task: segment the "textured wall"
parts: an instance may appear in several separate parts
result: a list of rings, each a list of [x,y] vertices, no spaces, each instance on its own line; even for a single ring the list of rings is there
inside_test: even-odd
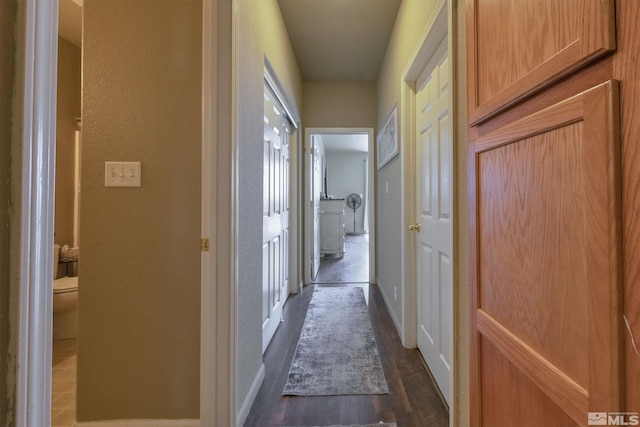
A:
[[[455,408],[452,413],[455,425],[469,425],[468,355],[468,262],[469,250],[468,245],[467,160],[466,98],[465,15],[465,0],[452,1],[454,16],[452,21],[454,53],[449,56],[456,58],[457,65],[454,71],[453,84],[457,104],[455,114],[457,121],[455,145],[455,213],[454,236],[456,260],[454,287],[454,308],[456,368],[454,382],[456,387]],[[402,268],[400,236],[403,232],[397,220],[401,215],[400,193],[402,189],[402,173],[399,157],[378,172],[377,202],[378,250],[378,272],[379,284],[389,300],[393,302],[393,286],[400,283]],[[400,90],[403,71],[424,27],[434,10],[436,1],[404,0],[401,7],[378,81],[378,121],[383,123],[393,106],[400,103]],[[391,304],[392,315],[400,322],[403,317],[403,308],[400,295],[397,302]],[[389,194],[385,194],[385,185],[389,182]],[[403,113],[399,107],[399,118]]]
[[[4,1],[0,2],[0,425],[13,425],[14,414],[15,370],[15,356],[16,352],[14,335],[17,331],[15,320],[11,314],[16,312],[11,309],[12,295],[15,299],[15,282],[11,280],[10,269],[11,213],[11,185],[12,119],[13,82],[14,62],[14,30],[16,7],[16,1]]]
[[[78,420],[199,418],[200,294],[201,100],[201,38],[202,0],[84,0],[83,96],[83,142],[81,219],[82,251],[79,276]],[[104,188],[104,161],[142,161],[142,188]]]
[[[332,195],[336,198],[347,198],[350,193],[362,194],[363,198],[363,204],[356,211],[356,226],[355,231],[360,233],[363,231],[364,207],[366,187],[365,182],[365,171],[368,164],[364,162],[368,157],[368,153],[352,152],[327,152],[325,157],[327,169],[327,180],[328,194]],[[354,232],[353,219],[353,210],[347,207],[345,213],[346,232]]]
[[[61,245],[73,246],[74,194],[74,167],[75,145],[76,118],[80,118],[81,112],[81,53],[80,48],[59,37],[58,42],[58,67],[56,137],[56,166],[55,211],[55,242]]]
[[[237,315],[237,391],[238,407],[242,406],[262,364],[262,185],[255,185],[262,181],[263,153],[263,103],[264,59],[269,59],[290,100],[300,112],[302,100],[302,82],[279,8],[276,0],[239,0],[239,78],[242,83],[239,87],[238,100],[239,181],[238,186],[239,212],[238,237],[238,272]]]
[[[378,252],[377,275],[381,290],[391,303],[390,312],[397,322],[401,322],[403,316],[402,301],[404,297],[402,278],[403,263],[401,258],[402,250],[401,236],[404,232],[398,219],[402,217],[401,193],[402,189],[402,170],[400,166],[400,157],[395,158],[377,173],[377,214],[376,218],[378,233]],[[400,123],[403,112],[400,103],[402,74],[429,18],[435,7],[436,0],[404,0],[401,5],[378,79],[378,129],[382,126],[395,105],[398,104],[398,118]],[[399,132],[399,148],[401,152],[405,149],[402,138],[403,130]],[[397,286],[398,299],[394,301],[394,286]]]
[[[303,114],[305,127],[363,127],[376,128],[377,122],[377,95],[375,83],[359,82],[304,82]]]

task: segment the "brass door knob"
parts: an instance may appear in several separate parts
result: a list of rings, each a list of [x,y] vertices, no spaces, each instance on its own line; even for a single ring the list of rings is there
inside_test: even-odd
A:
[[[411,224],[409,227],[409,228],[411,231],[415,231],[420,232],[421,228],[420,222],[415,224]]]

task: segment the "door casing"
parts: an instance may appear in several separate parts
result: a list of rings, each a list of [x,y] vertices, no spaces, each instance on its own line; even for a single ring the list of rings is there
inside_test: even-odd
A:
[[[52,295],[47,291],[52,262],[54,204],[55,160],[54,144],[49,143],[55,139],[58,23],[58,0],[43,1],[26,0],[19,3],[23,20],[17,23],[17,33],[22,35],[18,42],[18,51],[24,55],[24,68],[18,71],[21,77],[16,79],[22,110],[22,152],[20,224],[18,344],[15,417],[16,425],[33,426],[49,425],[51,413],[51,381]],[[235,318],[236,298],[235,254],[237,217],[236,182],[237,158],[235,146],[237,127],[238,19],[237,0],[203,0],[203,47],[202,218],[202,234],[215,244],[202,255],[201,338],[201,380],[200,391],[201,425],[236,425],[235,366]],[[223,289],[209,285],[217,281],[230,284]],[[218,45],[232,47],[219,50]],[[215,209],[224,205],[228,209]],[[216,144],[218,140],[229,143]]]
[[[305,222],[304,284],[307,285],[311,283],[312,279],[311,265],[312,243],[311,235],[313,232],[312,225],[313,212],[309,202],[312,197],[311,193],[312,189],[309,182],[310,174],[309,168],[312,167],[308,160],[311,150],[312,135],[332,134],[336,135],[345,134],[368,134],[368,175],[369,179],[368,198],[367,202],[370,206],[368,218],[371,225],[369,231],[369,283],[375,283],[376,274],[375,255],[376,242],[375,219],[375,177],[374,159],[373,156],[375,151],[374,138],[374,133],[372,128],[305,128],[305,170],[301,171],[300,181],[306,183],[303,206]]]
[[[399,118],[404,150],[401,151],[402,187],[402,229],[403,289],[401,339],[405,348],[417,348],[417,300],[416,265],[418,259],[414,233],[407,227],[415,222],[415,178],[416,170],[415,93],[416,83],[427,63],[433,56],[444,37],[449,34],[447,48],[450,53],[449,62],[449,74],[452,79],[449,94],[452,116],[453,163],[452,168],[452,176],[454,181],[457,175],[458,111],[458,90],[456,76],[457,62],[454,54],[456,42],[454,24],[455,11],[451,0],[439,0],[431,16],[417,42],[402,73],[402,82],[400,108],[403,112]],[[452,341],[454,342],[452,368],[453,376],[453,400],[449,408],[449,426],[457,426],[460,415],[458,404],[462,409],[462,403],[466,396],[461,396],[458,385],[463,383],[464,376],[461,372],[463,365],[458,363],[459,356],[467,344],[468,324],[465,312],[467,306],[460,303],[467,296],[467,290],[453,286],[453,334]],[[458,271],[457,250],[457,219],[453,225],[453,283],[457,282]],[[459,185],[452,183],[453,193],[453,216],[457,217],[455,210],[457,203]]]

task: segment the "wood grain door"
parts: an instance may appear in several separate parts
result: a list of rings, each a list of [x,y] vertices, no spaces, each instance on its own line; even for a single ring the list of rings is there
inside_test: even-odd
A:
[[[262,350],[265,351],[279,324],[282,317],[282,308],[288,294],[289,202],[289,130],[282,108],[277,99],[269,87],[265,84],[264,101],[263,176],[263,244],[262,248],[263,256],[263,324],[262,328],[263,332]]]
[[[452,126],[450,102],[450,81],[446,37],[416,84],[416,133],[417,137],[416,154],[416,215],[421,226],[417,241],[417,289],[418,347],[450,408],[453,400],[453,250],[452,139]]]
[[[495,0],[491,1],[469,0],[467,33],[469,38],[468,97],[470,122],[476,123],[494,115],[585,65],[615,49],[615,27],[614,0]]]
[[[476,221],[472,224],[472,246],[475,251],[472,272],[472,328],[471,343],[472,421],[474,426],[580,426],[588,424],[588,412],[621,411],[622,396],[621,334],[621,222],[617,83],[610,81],[480,136],[472,145],[472,169],[471,206]]]

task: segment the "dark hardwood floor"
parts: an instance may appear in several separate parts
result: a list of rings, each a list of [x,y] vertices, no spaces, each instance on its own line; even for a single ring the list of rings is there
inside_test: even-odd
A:
[[[302,293],[290,297],[284,309],[285,319],[274,336],[264,356],[266,370],[265,379],[244,426],[249,427],[294,426],[321,426],[377,423],[381,421],[397,423],[398,427],[431,427],[448,426],[448,414],[417,350],[404,349],[378,288],[374,285],[369,286],[369,311],[385,375],[390,391],[388,395],[323,396],[314,397],[282,396],[283,390],[313,289],[312,285],[306,287]]]

